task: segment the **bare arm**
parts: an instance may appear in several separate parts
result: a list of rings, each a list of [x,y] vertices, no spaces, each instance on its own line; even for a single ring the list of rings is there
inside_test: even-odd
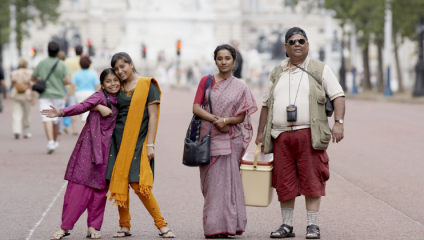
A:
[[[147,106],[148,110],[149,118],[148,128],[147,137],[147,144],[153,144],[155,137],[156,133],[157,121],[157,114],[158,104],[152,104]],[[155,157],[154,147],[149,147],[148,145],[147,150],[147,155],[149,160],[150,160]]]
[[[345,110],[345,97],[337,97],[337,98],[333,100],[334,108],[334,119],[337,120],[344,120]],[[336,142],[340,142],[344,137],[344,123],[335,122],[332,132],[333,143]]]
[[[31,76],[31,82],[36,83],[40,81],[42,79],[39,77],[35,77]]]
[[[105,106],[99,104],[99,105],[96,106],[91,109],[91,111],[96,111],[101,112],[99,113],[103,116],[101,117],[106,117],[112,114],[112,110],[109,108]]]
[[[264,106],[263,105],[261,110],[259,124],[258,128],[257,137],[255,141],[256,144],[262,143],[264,135],[264,127],[265,129],[268,113],[268,107]]]
[[[3,95],[4,99],[7,99],[7,87],[5,83],[4,79],[1,79],[0,81],[3,89],[4,91],[3,90]]]
[[[211,122],[215,122],[218,118],[214,116],[215,115],[209,113],[200,106],[200,104],[193,104],[193,114],[203,119]]]
[[[64,84],[66,85],[71,84],[71,77],[72,76],[69,75],[65,76],[64,80]]]
[[[244,112],[235,117],[224,118],[218,117],[218,118],[214,123],[218,128],[222,128],[226,126],[227,125],[235,125],[243,122],[245,118],[246,112]],[[224,120],[225,118],[225,122],[224,124]]]

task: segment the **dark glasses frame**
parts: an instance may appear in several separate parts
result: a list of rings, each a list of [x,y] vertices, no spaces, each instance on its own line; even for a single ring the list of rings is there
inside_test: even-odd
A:
[[[303,45],[307,42],[309,42],[305,39],[301,38],[302,39],[294,39],[288,40],[288,44],[291,46],[295,45],[296,41],[301,45]]]

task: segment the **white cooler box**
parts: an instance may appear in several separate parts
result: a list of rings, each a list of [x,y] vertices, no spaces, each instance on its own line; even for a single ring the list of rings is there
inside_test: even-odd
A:
[[[246,206],[267,207],[271,203],[273,196],[272,180],[273,160],[273,154],[264,154],[261,150],[261,144],[259,144],[255,152],[246,152],[242,159],[240,168],[245,198],[245,202]]]

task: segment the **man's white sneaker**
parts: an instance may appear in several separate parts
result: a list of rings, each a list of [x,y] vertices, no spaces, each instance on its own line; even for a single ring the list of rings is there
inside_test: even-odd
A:
[[[56,145],[54,141],[49,141],[47,145],[47,153],[50,154],[54,152],[54,149],[55,151],[57,147],[56,146]]]
[[[55,148],[56,146],[55,151],[59,146],[59,144],[56,140],[55,144]]]

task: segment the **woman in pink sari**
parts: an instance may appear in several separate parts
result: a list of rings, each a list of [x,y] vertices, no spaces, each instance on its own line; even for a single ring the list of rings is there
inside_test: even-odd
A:
[[[209,90],[204,91],[209,76],[203,77],[199,84],[193,107],[193,113],[202,118],[200,134],[200,139],[208,133],[210,122],[213,122],[211,137],[211,164],[200,167],[201,188],[205,200],[203,214],[204,237],[209,238],[220,238],[243,234],[247,222],[244,196],[239,167],[241,159],[252,138],[253,132],[250,117],[257,109],[256,103],[248,86],[242,81],[232,76],[232,70],[236,62],[237,55],[235,49],[226,43],[217,47],[213,54],[219,73],[213,76],[212,82],[208,88],[212,87],[211,99],[212,107],[212,113],[210,113],[208,100]],[[205,98],[205,108],[200,107]]]

